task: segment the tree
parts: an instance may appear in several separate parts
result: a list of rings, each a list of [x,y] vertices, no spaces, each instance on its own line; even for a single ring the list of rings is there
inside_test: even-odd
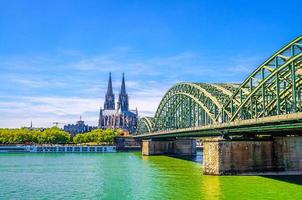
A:
[[[119,136],[121,132],[120,128],[116,130],[112,129],[108,129],[104,130],[100,129],[95,129],[90,132],[85,133],[81,134],[77,134],[73,139],[74,143],[96,143],[100,144],[104,143],[108,144],[112,144],[115,136]]]
[[[114,142],[114,137],[119,136],[122,130],[120,129],[115,130],[113,129],[108,129],[104,130],[100,129],[96,129],[86,133],[82,134],[77,134],[73,139],[70,134],[56,127],[52,127],[52,128],[32,130],[26,128],[16,129],[0,129],[0,144],[26,144],[30,143],[37,144],[64,144],[72,142],[79,144],[80,143],[93,143],[104,144],[102,143],[111,144]]]
[[[58,144],[58,143],[62,144],[69,143],[71,140],[71,135],[68,133],[56,127],[52,127],[44,130],[30,130],[26,128],[16,129],[0,129],[0,143],[3,144],[19,144],[36,143],[41,144],[45,143]]]
[[[77,144],[81,143],[85,143],[86,142],[84,138],[84,134],[77,134],[73,139],[74,143],[78,143]]]

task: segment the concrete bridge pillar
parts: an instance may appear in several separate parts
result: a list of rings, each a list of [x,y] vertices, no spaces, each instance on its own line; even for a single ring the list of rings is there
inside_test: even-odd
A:
[[[204,174],[217,175],[238,174],[247,173],[270,172],[281,172],[302,171],[302,137],[277,137],[265,140],[225,140],[221,138],[215,138],[206,140],[203,142],[204,148]]]
[[[143,140],[142,143],[142,154],[146,156],[153,155],[157,155],[166,154],[170,152],[171,151],[170,149],[173,142],[171,141],[157,141],[147,140]]]
[[[146,156],[153,155],[169,154],[184,155],[195,155],[196,153],[196,140],[194,139],[177,139],[173,140],[162,141],[152,140],[143,140],[142,143],[142,154]]]
[[[196,139],[178,139],[174,141],[173,146],[172,152],[173,154],[189,156],[194,155],[196,155]]]

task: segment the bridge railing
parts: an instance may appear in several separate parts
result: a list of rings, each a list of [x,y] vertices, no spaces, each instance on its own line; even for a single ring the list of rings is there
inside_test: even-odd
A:
[[[209,125],[192,127],[188,128],[169,130],[165,130],[147,133],[139,135],[136,135],[136,137],[152,135],[162,135],[174,133],[186,132],[190,132],[206,130],[221,130],[233,127],[240,127],[252,125],[263,124],[267,124],[279,122],[293,121],[297,121],[302,120],[302,112],[298,112],[300,113],[294,113],[283,115],[273,116],[260,118],[256,119],[240,120],[231,122],[221,123],[217,123]]]

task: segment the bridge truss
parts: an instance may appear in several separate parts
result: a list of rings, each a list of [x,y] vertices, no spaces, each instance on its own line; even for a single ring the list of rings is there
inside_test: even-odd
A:
[[[244,80],[242,84],[234,84],[222,83],[218,84],[200,83],[179,83],[175,85],[165,94],[158,107],[154,117],[144,117],[139,120],[137,134],[143,134],[161,131],[168,131],[228,123],[244,120],[257,119],[288,114],[302,112],[302,36],[297,38],[282,48],[270,57]]]

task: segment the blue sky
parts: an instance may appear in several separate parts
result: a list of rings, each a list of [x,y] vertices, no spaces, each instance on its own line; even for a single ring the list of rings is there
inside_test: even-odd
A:
[[[241,82],[266,59],[277,50],[296,37],[302,34],[302,25],[301,1],[209,1],[179,1],[161,0],[145,1],[119,0],[96,1],[38,0],[0,0],[0,127],[17,127],[29,125],[32,119],[35,126],[52,126],[53,121],[68,123],[75,122],[81,114],[84,120],[93,126],[97,124],[99,107],[103,105],[104,95],[108,78],[108,73],[112,72],[115,95],[118,95],[122,73],[125,72],[127,89],[130,97],[130,108],[138,107],[140,115],[152,115],[165,91],[175,83],[184,81],[197,82]]]

